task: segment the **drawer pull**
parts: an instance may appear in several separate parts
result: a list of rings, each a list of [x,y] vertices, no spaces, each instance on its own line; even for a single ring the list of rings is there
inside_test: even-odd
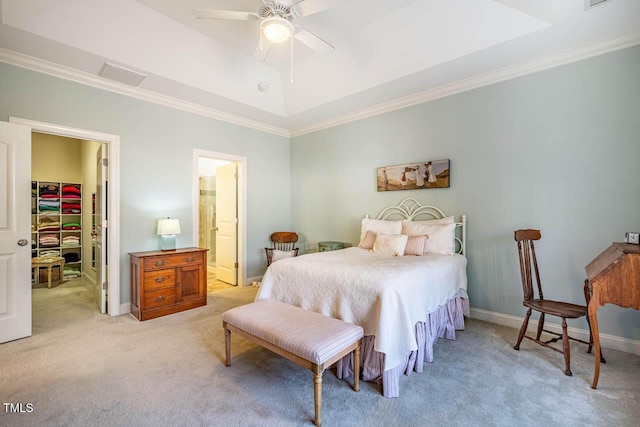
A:
[[[159,260],[155,262],[155,266],[163,266],[165,263],[165,261],[163,260]]]
[[[195,258],[193,257],[187,257],[186,260],[186,262],[194,262],[195,260]]]
[[[178,283],[177,282],[176,287],[180,288],[182,286],[180,285],[182,284]]]
[[[155,278],[155,282],[160,283],[160,282],[164,282],[166,279],[166,277],[164,276],[160,276],[162,277],[157,277]]]
[[[161,302],[165,300],[165,296],[158,296],[155,298],[155,302]]]

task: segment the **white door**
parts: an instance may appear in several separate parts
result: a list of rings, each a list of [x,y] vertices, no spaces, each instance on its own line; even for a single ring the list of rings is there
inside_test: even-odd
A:
[[[107,178],[107,174],[105,162],[107,158],[107,151],[105,143],[97,150],[96,179],[95,218],[95,260],[96,276],[95,299],[98,306],[103,314],[107,312],[107,295],[106,258],[106,222],[107,218],[106,213],[107,189],[106,186]]]
[[[31,302],[31,236],[30,232],[31,156],[31,131],[29,127],[0,121],[0,170],[4,171],[0,175],[0,344],[32,335]]]
[[[228,165],[216,168],[216,278],[221,281],[235,285],[237,284],[237,187],[237,170],[235,162]]]

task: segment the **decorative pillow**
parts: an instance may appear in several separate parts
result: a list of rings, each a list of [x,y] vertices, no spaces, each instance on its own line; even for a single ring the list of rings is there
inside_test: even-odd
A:
[[[408,236],[407,243],[404,251],[404,255],[421,256],[425,254],[427,245],[428,236],[424,235],[422,236]]]
[[[417,226],[414,224],[407,230],[409,235],[427,235],[428,237],[425,254],[436,254],[453,255],[455,252],[455,233],[456,223],[451,224],[437,225],[423,225]]]
[[[295,256],[295,250],[289,251],[283,251],[274,249],[272,252],[272,263],[278,260]]]
[[[394,234],[378,233],[373,248],[373,252],[381,255],[390,256],[403,256],[408,239],[408,235],[398,234]]]
[[[418,235],[415,233],[413,234],[408,232],[407,233],[408,229],[412,229],[419,226],[424,225],[437,225],[452,224],[456,222],[453,216],[449,216],[444,218],[420,221],[404,220],[402,221],[403,227],[402,233],[410,235]]]
[[[367,231],[371,230],[372,231],[377,233],[398,234],[402,234],[402,220],[397,220],[393,221],[364,218],[362,221],[360,241],[359,246],[363,244]]]
[[[375,232],[369,229],[366,233],[362,243],[358,246],[364,249],[370,250],[373,249],[374,244],[378,233]]]

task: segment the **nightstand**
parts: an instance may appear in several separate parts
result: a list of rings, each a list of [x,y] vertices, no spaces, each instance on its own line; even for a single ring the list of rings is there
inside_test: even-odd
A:
[[[331,241],[328,241],[324,242],[318,242],[318,246],[319,252],[332,251],[341,249],[345,248],[345,243],[343,242]]]

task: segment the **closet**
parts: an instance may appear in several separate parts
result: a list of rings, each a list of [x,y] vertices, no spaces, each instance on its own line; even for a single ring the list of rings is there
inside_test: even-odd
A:
[[[85,276],[90,282],[95,282],[95,268],[92,261],[93,255],[93,208],[93,194],[96,190],[96,153],[101,144],[96,142],[33,132],[32,137],[31,176],[31,235],[32,257],[64,257],[64,272],[58,266],[52,268],[52,281],[58,282],[62,275],[65,281]],[[48,276],[46,269],[41,269],[38,277],[33,276],[33,285],[40,285],[47,282]]]

